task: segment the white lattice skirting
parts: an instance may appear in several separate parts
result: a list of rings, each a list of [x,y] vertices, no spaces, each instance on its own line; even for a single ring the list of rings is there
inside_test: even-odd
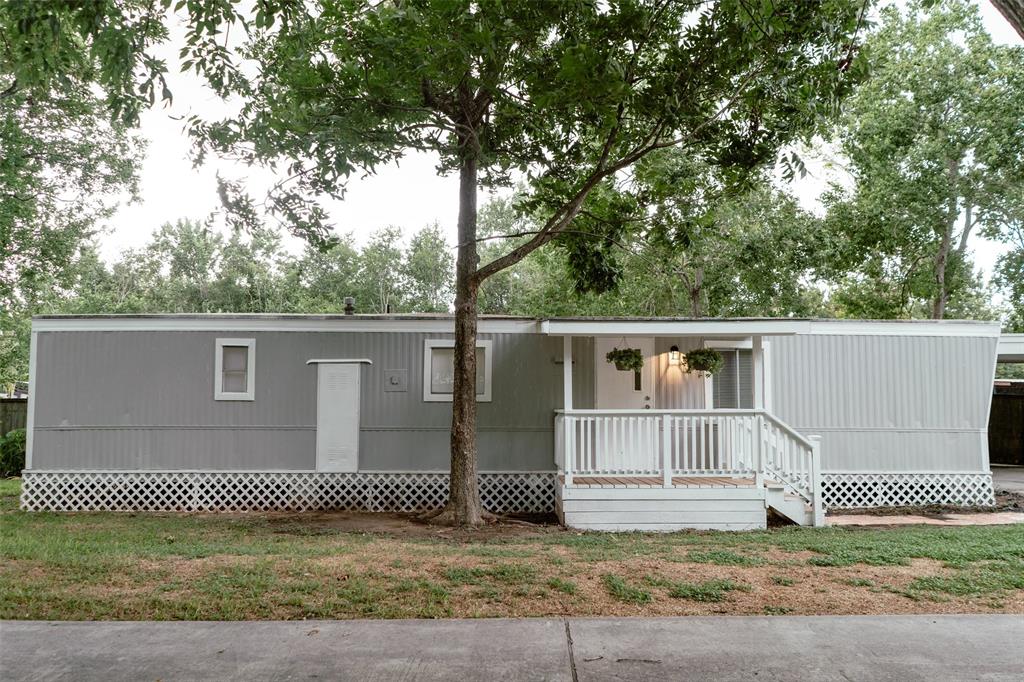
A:
[[[27,511],[209,511],[213,512],[340,510],[352,511],[409,512],[436,508],[447,502],[449,475],[440,473],[371,473],[168,471],[139,472],[57,471],[25,471],[20,507]],[[478,480],[484,508],[497,513],[544,513],[554,511],[556,477],[554,473],[481,473]]]
[[[449,476],[441,473],[364,473],[173,471],[132,472],[90,471],[28,471],[24,472],[21,508],[28,511],[296,511],[321,510],[374,511],[419,511],[438,507],[447,500]],[[900,473],[854,474],[824,473],[821,480],[825,507],[840,508],[941,504],[954,505],[990,505],[994,503],[991,475],[979,473]],[[479,483],[484,506],[495,513],[546,513],[554,511],[556,480],[555,472],[481,473]]]
[[[848,474],[822,473],[823,502],[826,508],[847,508],[893,506],[911,506],[936,504],[966,506],[986,506],[995,504],[991,473],[852,473]]]

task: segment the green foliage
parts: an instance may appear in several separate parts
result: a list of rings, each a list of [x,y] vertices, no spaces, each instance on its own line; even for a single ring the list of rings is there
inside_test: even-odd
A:
[[[717,374],[724,366],[724,358],[718,350],[711,348],[696,348],[686,352],[685,357],[686,370],[688,373],[697,372],[701,372],[712,375]]]
[[[643,368],[644,362],[642,350],[633,348],[614,348],[606,354],[606,361],[614,364],[619,371],[639,371]]]
[[[448,312],[454,293],[454,257],[437,223],[424,228],[413,236],[405,255],[403,272],[406,283],[404,289],[405,305],[409,310],[417,312]]]
[[[1024,174],[1019,160],[1024,154],[1024,141],[1019,122],[1024,119],[1024,48],[995,46],[982,27],[976,6],[957,0],[942,3],[912,2],[906,8],[884,7],[880,27],[868,39],[865,51],[871,74],[850,99],[837,133],[853,188],[836,187],[824,197],[827,208],[826,231],[835,236],[828,245],[829,277],[839,283],[834,299],[840,315],[855,317],[896,317],[929,316],[994,317],[994,311],[977,299],[981,287],[970,260],[971,237],[979,232],[1002,241],[1021,229]],[[1001,284],[1012,289],[1009,278]]]
[[[15,429],[0,437],[0,477],[18,476],[25,467],[26,457],[26,429]]]
[[[259,21],[249,23],[242,55],[262,66],[248,82],[220,59],[189,59],[185,64],[216,80],[217,91],[237,96],[245,103],[237,117],[223,122],[190,121],[200,153],[238,153],[248,162],[270,164],[288,158],[293,182],[281,187],[268,205],[300,234],[323,237],[325,212],[314,201],[321,196],[339,197],[347,178],[423,149],[439,154],[441,172],[456,171],[473,158],[482,186],[508,184],[513,171],[529,171],[530,207],[553,219],[531,243],[535,248],[567,228],[593,187],[657,148],[687,143],[699,156],[730,170],[770,163],[779,146],[817,125],[854,79],[849,60],[858,23],[858,5],[844,2],[814,3],[785,11],[730,2],[711,4],[640,2],[608,6],[586,3],[473,4],[469,2],[378,4],[340,0],[311,7],[299,3],[261,6]],[[234,18],[190,6],[192,32],[208,39]],[[198,40],[190,51],[204,52]]]
[[[679,582],[672,584],[668,593],[670,597],[702,602],[720,602],[725,601],[728,592],[737,590],[746,591],[750,590],[749,586],[738,584],[731,580],[725,579],[719,579],[696,583]]]
[[[501,563],[492,566],[484,567],[452,567],[444,570],[444,575],[447,580],[455,584],[462,584],[479,585],[489,581],[500,584],[511,585],[530,585],[536,580],[537,574],[535,567],[525,563],[512,564],[508,563]]]
[[[650,603],[652,599],[651,593],[636,586],[632,585],[624,579],[614,574],[605,574],[602,578],[606,589],[611,596],[621,601],[639,605]]]
[[[996,367],[995,377],[1005,379],[1024,379],[1024,363],[998,363]]]
[[[60,3],[15,2],[0,3],[0,112],[0,358],[0,384],[27,378],[28,317],[53,290],[68,287],[73,281],[73,262],[82,244],[99,230],[121,200],[137,197],[137,176],[143,145],[121,122],[110,123],[107,108],[91,87],[90,53],[78,43],[53,44],[51,32],[59,30],[50,19],[27,17],[43,9],[53,19],[65,17]],[[57,78],[54,69],[68,69]]]
[[[484,282],[481,292],[482,311],[541,316],[575,315],[650,316],[823,316],[822,291],[814,284],[824,237],[816,218],[799,208],[794,198],[772,188],[766,178],[754,180],[750,189],[724,195],[687,195],[682,187],[673,194],[671,187],[682,182],[677,173],[688,179],[687,164],[643,163],[645,184],[658,186],[658,198],[642,186],[637,191],[646,203],[638,204],[638,214],[652,212],[655,218],[638,221],[603,256],[614,261],[619,274],[613,290],[601,292],[589,287],[580,292],[582,279],[565,248],[537,251],[522,262]],[[509,199],[489,202],[481,211],[481,232],[487,234],[521,234],[538,228],[529,218],[517,217]],[[482,260],[501,249],[489,243],[480,249]],[[700,214],[701,221],[686,216]],[[686,205],[670,209],[670,204]],[[692,197],[692,205],[683,198]]]
[[[945,593],[960,596],[972,596],[1010,590],[1024,590],[1024,560],[990,563],[950,576],[923,576],[915,578],[907,587],[911,591]]]
[[[718,565],[733,566],[743,566],[760,565],[764,561],[755,556],[748,556],[725,550],[714,550],[712,551],[700,551],[690,552],[685,559],[690,562],[699,563],[709,563]]]
[[[768,605],[763,608],[763,614],[771,616],[779,616],[786,615],[792,612],[794,609],[790,607],[775,605]]]
[[[568,595],[575,595],[578,590],[576,583],[572,580],[560,578],[556,576],[549,579],[546,584],[550,588]]]
[[[140,110],[153,104],[158,96],[165,101],[172,98],[164,80],[165,63],[146,51],[149,46],[167,38],[168,33],[163,20],[172,0],[127,0],[85,3],[75,0],[9,0],[0,5],[0,32],[4,37],[3,44],[4,74],[11,80],[4,94],[25,91],[66,91],[71,85],[96,84],[106,95],[105,103],[116,121],[130,125],[137,123]],[[227,8],[220,3],[204,3],[203,13],[212,18]]]
[[[994,284],[999,287],[1004,294],[1010,307],[1010,313],[1006,321],[1005,328],[1007,332],[1024,333],[1024,216],[1012,226],[1008,226],[1004,234],[1012,248],[1000,257],[997,263],[993,278]],[[1024,204],[1024,196],[1021,203]]]
[[[728,579],[717,579],[696,583],[670,580],[662,577],[652,576],[646,576],[643,582],[652,587],[666,588],[669,597],[701,602],[721,602],[726,600],[728,591],[741,591],[748,592],[752,589],[749,585],[738,583]]]

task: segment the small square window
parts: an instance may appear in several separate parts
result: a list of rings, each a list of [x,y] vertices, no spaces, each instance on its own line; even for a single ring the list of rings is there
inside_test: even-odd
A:
[[[454,379],[454,340],[427,339],[425,343],[424,362],[424,401],[433,402],[452,402]],[[477,341],[476,350],[476,378],[477,400],[481,402],[490,402],[492,393],[491,388],[491,354],[492,342],[489,340]]]
[[[229,400],[250,401],[254,400],[254,385],[255,339],[217,339],[215,346],[215,400]]]

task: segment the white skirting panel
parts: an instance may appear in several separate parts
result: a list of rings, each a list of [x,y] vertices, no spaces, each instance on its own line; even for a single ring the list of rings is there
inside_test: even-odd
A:
[[[742,488],[586,488],[560,487],[557,511],[560,519],[566,526],[587,530],[620,531],[655,531],[668,532],[687,529],[743,531],[766,528],[766,515],[763,490],[752,487]]]
[[[825,508],[845,508],[930,505],[935,504],[967,506],[989,506],[995,503],[991,473],[966,472],[962,473],[822,473],[822,491]]]
[[[444,473],[342,473],[306,472],[162,471],[24,471],[21,508],[27,511],[194,511],[221,512],[337,510],[387,512],[412,512],[436,508],[444,504],[448,498],[449,475]],[[556,478],[553,472],[480,473],[479,486],[484,507],[496,513],[545,513],[554,511]]]

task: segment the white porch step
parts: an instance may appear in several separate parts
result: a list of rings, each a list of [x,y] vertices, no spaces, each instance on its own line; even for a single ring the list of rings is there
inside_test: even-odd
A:
[[[803,498],[787,493],[784,486],[780,483],[772,481],[766,481],[765,488],[765,501],[766,505],[795,523],[802,526],[813,526],[814,515],[812,510]]]
[[[687,529],[741,530],[766,528],[766,514],[763,493],[757,488],[712,489],[702,488],[639,489],[591,488],[567,488],[559,486],[556,505],[560,519],[568,527],[583,529],[614,531],[673,531]]]

